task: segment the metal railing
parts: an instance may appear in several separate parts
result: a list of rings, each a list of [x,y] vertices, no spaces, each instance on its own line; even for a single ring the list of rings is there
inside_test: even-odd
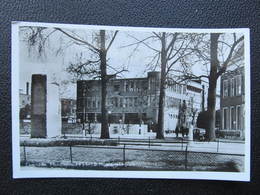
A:
[[[73,150],[73,148],[77,149],[81,148],[90,149],[100,150],[101,149],[122,151],[121,156],[123,167],[129,167],[126,162],[132,160],[130,155],[128,161],[127,158],[126,151],[136,151],[145,153],[150,152],[156,152],[156,154],[160,154],[164,153],[170,155],[172,155],[176,158],[172,159],[166,161],[170,163],[173,162],[182,166],[181,170],[188,170],[194,166],[210,166],[215,163],[215,159],[219,156],[221,159],[224,155],[228,159],[234,157],[244,157],[244,154],[224,153],[219,153],[219,142],[217,142],[217,151],[213,152],[189,151],[189,147],[188,142],[180,141],[182,142],[169,142],[172,143],[178,144],[174,146],[177,149],[166,149],[157,143],[163,143],[154,140],[148,139],[147,142],[135,143],[134,140],[128,140],[128,142],[124,140],[120,140],[120,136],[117,140],[117,146],[109,146],[85,145],[76,145],[70,144],[67,146],[58,146],[44,147],[49,148],[62,147],[66,150],[67,147],[69,151],[69,161],[72,165],[74,162],[78,162],[76,155],[76,151]],[[22,164],[25,165],[33,164],[27,154],[27,148],[31,148],[36,146],[29,146],[23,143],[21,145],[23,148],[22,153]],[[86,161],[91,161],[91,159],[86,159]],[[37,148],[41,148],[41,146],[37,146]],[[48,161],[48,159],[42,159],[44,160]]]

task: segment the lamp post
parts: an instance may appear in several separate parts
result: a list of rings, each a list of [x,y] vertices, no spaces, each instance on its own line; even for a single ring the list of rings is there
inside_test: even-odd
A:
[[[122,125],[122,119],[119,119],[120,128],[121,132],[121,134],[123,134]]]
[[[125,104],[123,104],[122,117],[122,127],[123,133],[125,131],[124,127],[125,119],[125,115],[124,117],[125,113],[124,112],[125,108]]]
[[[85,137],[86,135],[85,125],[86,117],[85,104],[85,99],[83,99],[83,121],[82,119],[83,127],[83,131],[85,131]]]
[[[82,125],[82,130],[85,131],[85,137],[86,135],[85,125],[86,117],[86,101],[85,103],[86,99],[85,96],[86,98],[86,88],[83,88],[83,98],[82,96],[83,100],[83,110]]]

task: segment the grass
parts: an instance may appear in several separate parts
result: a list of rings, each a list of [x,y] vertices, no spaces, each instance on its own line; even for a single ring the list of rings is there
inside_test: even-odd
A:
[[[98,149],[94,148],[72,147],[72,162],[70,162],[70,151],[69,147],[46,147],[42,148],[38,147],[28,147],[26,150],[26,161],[22,160],[21,162],[21,166],[29,166],[53,168],[79,169],[86,170],[150,170],[171,171],[206,171],[229,172],[238,172],[243,170],[243,167],[239,169],[239,164],[243,164],[243,157],[240,156],[236,157],[227,155],[207,154],[204,155],[196,153],[188,152],[187,169],[185,170],[185,154],[182,152],[176,152],[146,151],[125,150],[125,167],[123,161],[123,153],[122,149],[113,150],[108,148],[100,148]],[[25,159],[23,150],[21,147],[21,159]]]
[[[50,140],[44,140],[44,141],[40,139],[33,139],[29,140],[25,140],[20,142],[20,146],[40,147],[49,147],[60,146],[64,146],[83,145],[102,145],[111,146],[115,146],[117,145],[117,141],[115,140],[99,140],[101,139],[94,140],[74,139],[68,139]]]

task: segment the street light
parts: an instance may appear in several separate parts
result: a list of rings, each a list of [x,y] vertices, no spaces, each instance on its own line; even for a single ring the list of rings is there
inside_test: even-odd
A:
[[[82,120],[83,118],[82,122],[83,126],[82,127],[83,131],[85,131],[85,137],[86,135],[86,131],[85,127],[86,117],[85,104],[84,102],[83,111],[83,115]],[[84,99],[83,101],[85,101]]]
[[[125,110],[125,103],[123,103],[122,117],[122,123],[123,121],[122,128],[122,129],[125,134],[124,130],[125,131],[124,127],[125,119],[125,115],[124,117],[125,113],[124,114]]]

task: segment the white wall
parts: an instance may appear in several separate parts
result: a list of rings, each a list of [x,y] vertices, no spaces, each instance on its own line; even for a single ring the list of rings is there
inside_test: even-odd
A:
[[[139,135],[139,128],[141,130],[141,134],[140,135],[144,135],[148,133],[147,131],[148,129],[147,125],[142,124],[140,128],[139,124],[129,124],[129,127],[128,134],[133,135]],[[111,124],[110,123],[109,130],[110,135],[113,134],[127,134],[127,124],[121,125],[123,124],[113,124],[115,123]],[[94,133],[92,134],[100,134],[101,132],[101,124],[99,123],[91,123],[91,128],[94,129]],[[87,125],[86,123],[85,128],[88,129],[88,124]],[[123,129],[124,127],[124,131]]]
[[[61,104],[59,94],[59,86],[55,84],[49,82],[48,78],[48,74],[47,76],[47,110],[46,114],[47,122],[47,137],[51,137],[60,136],[61,134],[61,127],[62,123],[61,118]]]

